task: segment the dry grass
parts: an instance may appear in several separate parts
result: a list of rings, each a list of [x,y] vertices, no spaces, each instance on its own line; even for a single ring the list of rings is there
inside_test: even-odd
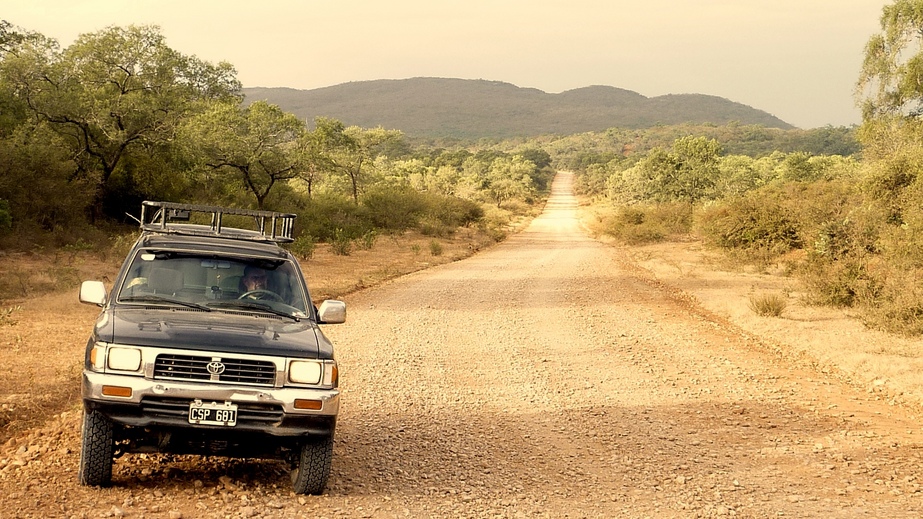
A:
[[[787,307],[788,301],[785,295],[776,293],[752,294],[749,299],[749,308],[755,313],[760,316],[775,317],[780,317]]]

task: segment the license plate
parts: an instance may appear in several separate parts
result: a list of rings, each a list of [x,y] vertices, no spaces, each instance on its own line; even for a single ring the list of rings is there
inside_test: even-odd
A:
[[[236,425],[237,415],[237,405],[229,402],[217,403],[219,402],[204,402],[197,400],[190,404],[188,420],[190,424],[210,425],[227,426],[231,427]]]

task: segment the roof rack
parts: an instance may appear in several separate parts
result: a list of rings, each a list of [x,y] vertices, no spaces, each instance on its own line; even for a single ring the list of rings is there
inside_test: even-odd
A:
[[[293,242],[292,234],[295,214],[266,211],[167,202],[143,201],[140,222],[142,230],[155,232],[212,237],[217,236],[243,240],[277,242]],[[253,217],[256,229],[224,228],[221,223],[224,215],[247,216]],[[210,215],[211,225],[179,224],[170,222],[179,221],[189,222],[193,213],[197,213]]]

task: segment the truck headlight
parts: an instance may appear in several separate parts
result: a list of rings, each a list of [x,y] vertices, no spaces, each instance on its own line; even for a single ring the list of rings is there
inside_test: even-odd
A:
[[[288,382],[295,384],[312,385],[328,388],[336,388],[338,385],[338,372],[336,360],[311,361],[295,360],[290,360],[288,370]]]
[[[116,347],[110,347],[108,351],[107,360],[107,367],[112,370],[136,372],[141,368],[142,355],[140,350],[136,348]]]
[[[291,361],[289,368],[289,380],[294,383],[315,385],[320,383],[324,371],[322,363],[314,361]]]

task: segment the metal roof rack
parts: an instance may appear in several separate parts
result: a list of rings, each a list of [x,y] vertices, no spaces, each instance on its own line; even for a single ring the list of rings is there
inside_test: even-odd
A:
[[[294,241],[292,234],[295,214],[266,211],[166,202],[143,201],[140,222],[142,230],[155,232],[199,236],[222,237],[253,241],[264,241],[281,243]],[[254,218],[255,229],[225,228],[222,222],[224,215],[247,216]],[[171,223],[177,221],[189,222],[193,213],[210,215],[211,225],[200,225],[185,223]]]

